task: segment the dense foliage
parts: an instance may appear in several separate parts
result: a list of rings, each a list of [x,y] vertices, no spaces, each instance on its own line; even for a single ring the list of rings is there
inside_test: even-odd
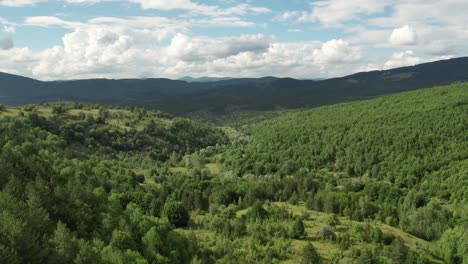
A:
[[[468,159],[468,84],[455,84],[450,86],[390,96],[363,102],[344,104],[295,113],[272,119],[254,127],[248,140],[244,138],[226,152],[223,159],[225,166],[239,176],[254,175],[276,176],[287,180],[290,176],[310,182],[295,182],[294,191],[312,209],[347,216],[353,220],[375,219],[400,228],[426,240],[437,240],[451,227],[465,227],[468,223]]]
[[[323,169],[337,176],[332,179],[336,182],[330,186],[343,187],[342,192],[323,190],[314,196],[314,206],[320,208],[342,214],[346,211],[356,214],[356,218],[373,217],[380,211],[370,208],[362,215],[349,206],[352,199],[349,193],[363,193],[369,202],[382,206],[399,204],[401,223],[404,229],[414,229],[406,225],[425,219],[439,220],[443,224],[452,214],[444,211],[445,207],[432,198],[458,203],[467,199],[466,160],[468,156],[467,125],[467,84],[459,84],[453,86],[416,92],[413,96],[403,94],[364,102],[340,105],[289,115],[266,122],[254,129],[251,141],[246,145],[242,143],[228,151],[224,163],[238,175],[252,174],[259,175],[275,174],[280,176],[314,174]],[[437,239],[443,230],[427,230],[427,235],[415,229],[414,232],[427,239]],[[337,204],[328,206],[325,201],[330,195],[336,197]],[[400,217],[387,211],[382,217]]]
[[[26,106],[19,109],[6,108],[0,116],[0,263],[283,263],[468,263],[468,177],[467,144],[468,84],[456,84],[356,103],[344,104],[287,114],[259,123],[252,119],[239,126],[221,129],[159,112],[136,108],[116,108],[76,103]]]
[[[124,161],[126,156],[138,155],[144,149],[149,161],[160,164],[172,155],[183,155],[209,145],[222,144],[226,140],[221,131],[184,119],[156,118],[162,114],[137,109],[132,112],[102,108],[98,109],[81,109],[78,115],[65,115],[70,109],[65,105],[56,105],[51,108],[52,115],[47,118],[40,116],[40,112],[34,111],[15,118],[0,118],[0,189],[0,263],[185,263],[189,261],[192,253],[186,238],[173,230],[173,226],[187,225],[188,213],[177,207],[173,210],[170,201],[167,206],[169,222],[159,217],[165,201],[165,194],[155,187],[142,185],[145,179],[143,175],[138,174]],[[151,120],[140,129],[130,129],[109,124],[105,119],[113,120],[127,113],[141,125],[147,120]],[[179,214],[175,222],[173,214]],[[166,125],[154,123],[165,121]]]

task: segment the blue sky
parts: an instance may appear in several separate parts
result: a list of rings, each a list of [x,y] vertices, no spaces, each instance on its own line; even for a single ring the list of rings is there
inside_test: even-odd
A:
[[[211,1],[206,0],[0,0],[0,71],[23,75],[45,80],[53,79],[155,77],[210,76],[257,77],[271,75],[283,77],[310,78],[341,76],[359,71],[378,70],[467,55],[468,47],[468,3],[463,0],[353,0],[324,0],[316,1],[294,0],[255,0],[250,1],[232,0]]]

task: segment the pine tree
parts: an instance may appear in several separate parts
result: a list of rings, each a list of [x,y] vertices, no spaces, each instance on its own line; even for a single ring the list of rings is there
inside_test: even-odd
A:
[[[303,221],[301,219],[297,218],[294,222],[293,227],[292,225],[291,236],[292,237],[297,239],[303,237],[305,234],[305,229]]]
[[[321,258],[315,247],[310,243],[309,243],[303,248],[302,259],[301,264],[317,264],[321,263]]]

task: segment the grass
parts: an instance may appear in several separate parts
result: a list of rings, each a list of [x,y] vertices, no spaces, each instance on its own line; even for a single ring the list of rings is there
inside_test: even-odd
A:
[[[38,108],[37,108],[35,112],[40,116],[47,117],[51,115],[52,113],[52,108],[50,107],[40,107]]]
[[[169,168],[170,171],[174,173],[187,173],[188,171],[188,169],[184,167],[173,167]]]
[[[216,163],[207,163],[206,165],[205,163],[205,168],[207,168],[212,174],[217,175],[221,175],[222,173],[222,168],[220,164]],[[175,167],[170,167],[169,170],[174,173],[188,173],[188,168],[181,166],[177,166]]]
[[[87,115],[93,115],[95,118],[98,114],[98,110],[96,109],[89,110],[77,109],[72,109],[70,110],[66,113],[73,116],[77,116],[82,113],[83,113]]]
[[[222,173],[222,168],[220,164],[216,163],[207,163],[205,166],[212,174],[219,175]]]
[[[28,111],[24,111],[22,108],[16,107],[8,107],[6,111],[0,112],[0,116],[5,116],[12,117],[17,116],[22,112],[26,113],[25,114],[29,113]],[[33,111],[36,113],[40,116],[46,117],[50,116],[52,112],[52,108],[50,107],[38,107]]]
[[[334,254],[338,252],[338,250],[337,245],[327,241],[313,241],[315,242],[311,242],[317,250],[322,258],[325,260],[330,260],[330,259]],[[292,254],[291,258],[283,262],[284,263],[300,263],[301,259],[301,255],[304,247],[310,242],[306,240],[292,240],[291,247]]]
[[[214,232],[202,229],[184,229],[178,228],[180,229],[176,229],[176,231],[188,237],[192,234],[200,241],[203,242],[209,242],[214,240],[216,235],[215,234]]]
[[[108,119],[107,122],[109,124],[113,126],[115,126],[126,130],[130,130],[133,128],[129,126],[126,126],[121,120],[115,119]],[[143,130],[143,127],[137,126],[134,128],[140,131]]]
[[[17,108],[7,108],[6,111],[0,111],[0,116],[7,117],[11,117],[19,115],[19,114],[21,111],[21,109]]]

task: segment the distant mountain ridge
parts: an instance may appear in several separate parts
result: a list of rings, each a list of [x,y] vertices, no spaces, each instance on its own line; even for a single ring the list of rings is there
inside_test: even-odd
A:
[[[323,80],[300,80],[289,78],[266,77],[260,78],[240,78],[206,81],[208,82],[161,79],[123,79],[119,80],[101,79],[44,82],[24,77],[4,73],[0,73],[0,103],[11,105],[20,105],[63,100],[68,101],[78,101],[122,105],[135,105],[155,108],[177,114],[185,114],[201,112],[218,113],[223,113],[240,110],[269,110],[281,108],[301,108],[356,100],[394,93],[448,84],[458,82],[468,81],[468,57],[451,59],[382,71],[362,72],[343,77]]]
[[[237,78],[229,77],[210,77],[206,76],[195,78],[190,76],[186,76],[184,77],[176,79],[188,82],[212,82],[228,80],[232,79],[236,79]]]

